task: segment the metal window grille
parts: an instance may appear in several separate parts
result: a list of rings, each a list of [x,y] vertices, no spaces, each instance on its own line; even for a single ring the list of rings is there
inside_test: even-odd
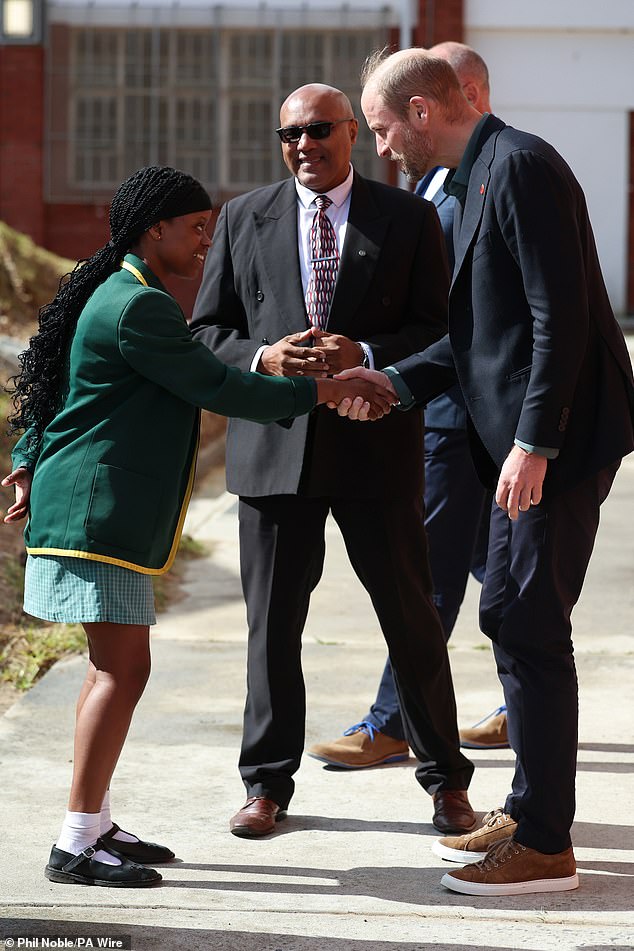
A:
[[[384,30],[217,29],[152,26],[117,28],[86,24],[81,26],[53,24],[48,45],[49,94],[47,144],[49,155],[48,199],[54,201],[107,201],[116,187],[133,170],[145,164],[171,164],[197,176],[218,200],[286,176],[276,135],[280,103],[291,90],[307,82],[325,81],[346,91],[360,120],[360,137],[352,155],[356,167],[370,177],[385,178],[384,164],[376,158],[373,141],[359,110],[359,70],[367,52],[386,42]]]

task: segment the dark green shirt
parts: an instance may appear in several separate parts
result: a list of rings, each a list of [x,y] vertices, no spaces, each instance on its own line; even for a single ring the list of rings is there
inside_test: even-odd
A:
[[[490,117],[490,113],[484,113],[474,129],[468,141],[458,167],[454,170],[450,170],[443,184],[445,193],[456,198],[464,209],[469,180],[474,163],[480,152],[483,144],[489,136],[490,132],[487,126],[487,121]]]

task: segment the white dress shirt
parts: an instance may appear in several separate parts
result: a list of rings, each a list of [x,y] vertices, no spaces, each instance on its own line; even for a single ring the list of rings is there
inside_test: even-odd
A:
[[[348,220],[354,171],[351,164],[346,180],[327,192],[316,192],[302,185],[296,177],[295,184],[298,198],[297,205],[297,225],[300,271],[303,290],[305,297],[310,277],[310,232],[317,209],[315,202],[316,195],[321,194],[325,195],[331,200],[331,204],[325,212],[333,226],[340,260],[343,250]],[[375,368],[371,349],[368,344],[358,341],[368,358],[370,368]],[[251,365],[251,371],[256,369],[263,351],[267,347],[260,347],[254,356]]]

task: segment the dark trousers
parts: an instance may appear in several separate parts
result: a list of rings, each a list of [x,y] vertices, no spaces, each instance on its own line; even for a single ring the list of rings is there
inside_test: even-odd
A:
[[[468,786],[474,766],[460,753],[454,694],[445,640],[433,601],[420,502],[307,498],[299,496],[239,499],[241,570],[249,630],[244,730],[239,766],[248,795],[266,796],[285,809],[294,791],[293,775],[299,766],[304,744],[305,716],[305,690],[301,665],[301,638],[311,595],[321,576],[325,550],[324,532],[327,515],[331,511],[342,533],[351,564],[371,598],[393,662],[396,688],[403,713],[407,738],[420,763],[416,773],[418,781],[431,794],[440,789],[462,789]]]
[[[466,429],[428,429],[425,433],[425,512],[424,521],[429,547],[429,560],[433,584],[433,599],[439,615],[447,641],[455,625],[470,572],[482,583],[486,563],[490,494],[479,481],[473,462]],[[383,733],[396,739],[405,739],[405,734],[389,657],[383,672],[376,698],[369,712],[364,718]]]
[[[518,821],[517,841],[544,853],[556,853],[568,849],[575,808],[575,784],[578,712],[578,693],[571,635],[571,612],[580,595],[598,527],[600,505],[606,498],[617,470],[617,464],[552,499],[521,513],[517,521],[512,521],[494,504],[491,515],[488,558],[480,605],[480,624],[483,632],[491,638],[507,707],[509,742],[516,755],[516,770],[505,810]]]

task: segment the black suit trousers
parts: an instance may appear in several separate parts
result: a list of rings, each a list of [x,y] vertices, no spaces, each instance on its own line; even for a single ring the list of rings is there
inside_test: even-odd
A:
[[[321,576],[325,551],[325,522],[330,511],[341,530],[353,568],[369,594],[389,648],[408,741],[419,761],[416,778],[430,794],[442,789],[467,789],[474,768],[459,750],[454,694],[446,645],[438,615],[434,607],[421,502],[407,501],[312,498],[287,495],[239,499],[241,570],[249,630],[246,699],[240,770],[248,795],[266,796],[286,808],[294,790],[293,774],[298,769],[304,745],[306,699],[301,664],[301,639],[311,595]]]
[[[617,463],[521,514],[516,522],[494,504],[492,508],[486,573],[480,601],[480,623],[482,631],[491,638],[507,707],[509,742],[516,755],[516,769],[505,809],[518,822],[517,841],[531,848],[551,854],[563,851],[571,845],[570,830],[574,818],[578,712],[578,687],[573,653],[571,611],[579,598],[598,528],[600,505],[606,498],[618,467]]]

